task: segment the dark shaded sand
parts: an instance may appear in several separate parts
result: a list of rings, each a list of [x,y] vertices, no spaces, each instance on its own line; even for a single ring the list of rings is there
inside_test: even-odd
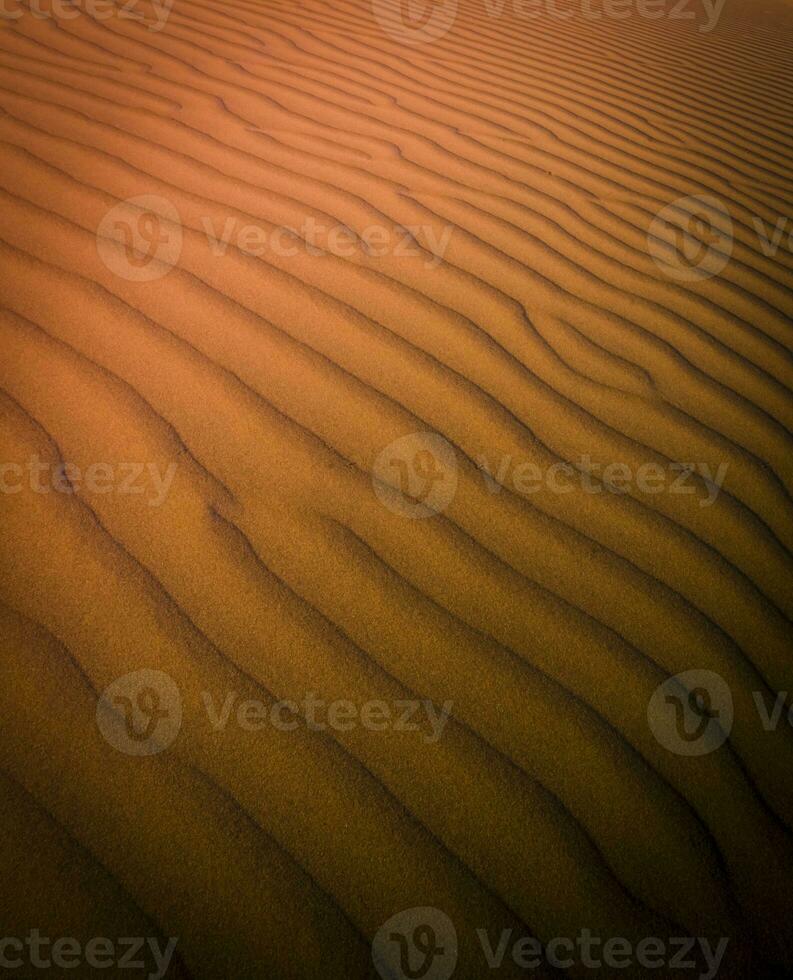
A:
[[[729,0],[712,32],[689,20],[521,20],[510,3],[494,18],[481,0],[462,0],[447,34],[412,46],[389,34],[365,0],[177,0],[162,30],[149,3],[137,4],[144,17],[20,18],[0,28],[0,460],[3,464],[0,644],[0,936],[140,937],[179,938],[168,977],[348,980],[375,976],[370,944],[383,922],[404,908],[437,907],[457,926],[460,978],[560,975],[550,966],[488,970],[476,929],[539,937],[690,937],[729,938],[719,977],[764,979],[793,969],[793,730],[785,718],[793,683],[791,648],[791,313],[793,309],[793,5]],[[422,708],[418,733],[388,725],[280,726],[214,728],[205,701],[221,707],[229,692],[246,699],[398,704],[415,698],[453,707],[438,738]],[[182,727],[165,751],[141,757],[121,752],[96,721],[99,695],[120,676],[145,669],[165,672],[180,691]],[[726,743],[706,755],[677,755],[647,723],[652,694],[671,674],[714,671],[730,690],[735,714]],[[656,261],[647,233],[659,210],[690,196],[716,200],[731,216],[731,255],[716,276],[677,278]],[[439,432],[454,460],[456,489],[416,520],[386,448],[403,436]],[[602,467],[696,464],[686,492],[608,491]],[[590,484],[522,492],[517,467],[581,466],[584,457],[600,468]],[[576,976],[699,976],[705,969],[592,969],[575,962]],[[157,198],[139,221],[109,210],[144,194]],[[404,244],[378,255],[366,236],[374,227]],[[236,235],[254,225],[269,243],[257,256]],[[274,232],[318,226],[318,247]],[[697,264],[699,244],[682,238],[683,275]],[[780,691],[778,724],[767,732],[756,702],[772,708]],[[58,976],[117,975],[82,963]],[[119,482],[126,463],[144,467],[135,484]],[[224,248],[206,230],[235,229]],[[718,494],[701,477],[723,472]],[[104,488],[85,482],[98,463]],[[35,464],[47,493],[30,485]]]

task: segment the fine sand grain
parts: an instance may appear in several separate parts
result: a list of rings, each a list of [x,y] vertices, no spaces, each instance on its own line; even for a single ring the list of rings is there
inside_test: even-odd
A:
[[[522,968],[510,953],[515,938],[596,937],[730,939],[718,976],[750,980],[793,972],[793,726],[792,596],[793,5],[785,0],[728,0],[715,27],[703,31],[704,4],[690,4],[696,19],[580,16],[527,18],[512,1],[195,0],[96,8],[7,2],[20,16],[0,23],[0,521],[0,849],[0,937],[138,937],[179,938],[166,975],[216,980],[377,977],[371,942],[388,918],[413,907],[440,909],[457,928],[456,977],[707,975],[697,944],[694,967],[553,965]],[[695,711],[718,746],[689,756],[694,736],[653,712]],[[299,711],[310,700],[352,704],[313,726]],[[488,969],[480,932],[495,946],[505,929],[513,936],[500,969]],[[699,701],[653,692],[680,673]],[[58,976],[117,975],[82,961]],[[131,674],[149,682],[102,702]],[[15,976],[45,976],[25,955]],[[153,976],[150,960],[118,976]]]

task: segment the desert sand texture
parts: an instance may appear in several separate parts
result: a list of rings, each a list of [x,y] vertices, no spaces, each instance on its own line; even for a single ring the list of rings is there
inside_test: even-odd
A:
[[[793,5],[786,1],[426,0],[4,1],[0,31],[0,841],[0,975],[235,980],[576,977],[781,978],[793,970],[793,693],[792,599]],[[140,937],[141,952],[122,963],[122,937]],[[582,954],[581,934],[598,937],[596,953]]]

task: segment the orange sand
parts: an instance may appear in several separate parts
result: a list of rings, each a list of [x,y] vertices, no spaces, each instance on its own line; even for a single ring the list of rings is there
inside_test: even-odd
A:
[[[784,717],[793,691],[791,566],[793,229],[793,6],[780,0],[730,0],[711,33],[686,20],[521,19],[510,2],[492,17],[481,0],[461,0],[449,31],[422,44],[405,43],[382,26],[382,3],[357,0],[176,0],[161,31],[154,6],[137,3],[145,19],[23,16],[0,29],[1,461],[10,491],[2,493],[0,743],[0,935],[179,937],[168,977],[345,980],[376,976],[370,942],[385,921],[405,908],[437,907],[456,924],[459,978],[553,976],[551,967],[487,969],[476,930],[551,937],[730,937],[719,977],[762,978],[793,969],[793,730]],[[211,701],[349,700],[356,706],[420,699],[452,710],[441,736],[372,727],[213,729],[205,707]],[[652,693],[671,674],[714,671],[730,688],[735,718],[719,750],[688,758],[670,750],[647,723]],[[167,749],[141,758],[120,751],[97,725],[97,699],[119,676],[146,669],[164,672],[177,685],[184,717]],[[688,197],[715,199],[731,216],[729,262],[710,278],[680,279],[660,265],[647,234],[657,212]],[[596,466],[694,463],[727,473],[713,503],[698,472],[684,493],[553,486],[522,493],[515,467],[579,466],[585,456]],[[442,502],[415,520],[411,493],[390,444],[416,433],[440,433],[455,473]],[[67,461],[73,492],[35,492],[27,476],[34,458],[47,480]],[[573,976],[698,976],[699,969],[594,971],[576,964]],[[124,492],[117,479],[124,464],[140,464],[142,492]],[[757,710],[781,693],[781,722],[767,732]],[[111,489],[85,488],[84,474],[99,463]],[[682,237],[684,277],[704,245]],[[237,233],[248,226],[267,243],[257,255]],[[784,229],[773,253],[757,229]],[[311,250],[300,239],[309,218],[319,230]],[[64,976],[116,975],[81,964]],[[147,194],[142,210],[120,205]]]

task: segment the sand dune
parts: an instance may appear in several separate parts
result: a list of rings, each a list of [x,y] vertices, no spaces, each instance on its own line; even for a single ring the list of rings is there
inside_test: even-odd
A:
[[[0,815],[6,871],[0,904],[6,937],[52,937],[151,937],[134,975],[157,976],[156,955],[178,940],[159,973],[196,978],[378,977],[527,976],[510,951],[490,970],[482,939],[535,937],[544,948],[530,975],[681,976],[680,963],[555,961],[548,944],[589,933],[636,947],[650,938],[692,937],[686,976],[709,975],[703,944],[725,940],[719,977],[780,977],[793,968],[792,562],[793,8],[782,0],[731,0],[709,29],[706,4],[689,4],[694,18],[584,17],[581,4],[550,3],[536,19],[519,4],[480,0],[411,5],[393,0],[202,0],[67,7],[18,2],[0,30],[0,405],[2,511]],[[383,924],[406,909],[439,909],[456,928],[456,962],[449,933],[403,930],[412,957],[384,966]],[[71,976],[109,974],[79,953]],[[23,944],[18,976],[40,975]],[[426,937],[446,948],[420,960]]]

